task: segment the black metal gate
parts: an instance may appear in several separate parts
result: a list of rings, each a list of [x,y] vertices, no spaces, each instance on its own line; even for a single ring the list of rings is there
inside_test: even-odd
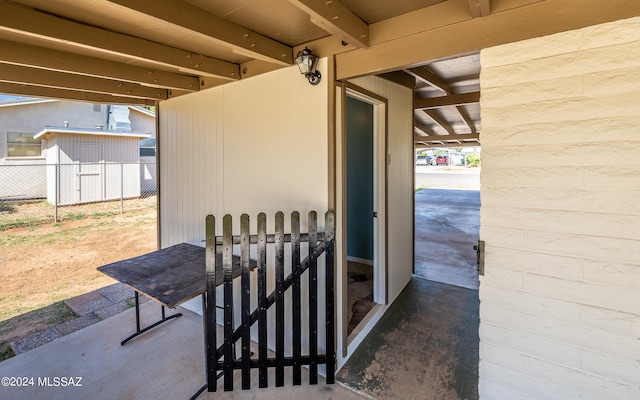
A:
[[[209,215],[206,220],[206,268],[207,290],[204,302],[207,385],[200,390],[216,391],[217,379],[224,378],[224,391],[233,391],[234,370],[241,370],[242,389],[251,389],[251,369],[258,369],[258,387],[263,388],[268,386],[269,369],[275,369],[275,386],[284,386],[285,367],[292,367],[292,385],[301,385],[302,366],[309,365],[309,384],[318,384],[318,365],[326,364],[326,384],[334,383],[335,365],[334,300],[334,214],[330,211],[325,214],[325,233],[317,232],[317,213],[313,211],[308,214],[308,233],[300,233],[300,216],[298,212],[291,213],[291,233],[284,233],[284,213],[278,212],[275,216],[275,234],[266,234],[267,216],[261,212],[257,217],[257,235],[249,234],[249,215],[243,214],[240,219],[241,234],[237,236],[232,235],[232,217],[226,214],[223,219],[223,236],[216,236],[214,216]],[[216,316],[216,253],[223,255],[224,343],[217,347]],[[325,292],[325,354],[318,354],[319,289]],[[275,305],[275,355],[269,356],[267,310]],[[275,290],[267,294],[267,243],[273,243],[272,266],[275,273]],[[239,326],[234,327],[234,297],[233,280],[236,275],[240,277],[240,297],[241,319]],[[308,352],[302,353],[303,315],[308,315]],[[257,323],[257,356],[250,351],[251,327]],[[290,289],[291,325],[285,327],[285,297]],[[291,272],[285,278],[285,243],[290,243],[291,263]],[[319,288],[318,271],[318,260],[324,253],[324,288]],[[250,270],[257,267],[257,293],[251,293]],[[291,348],[285,355],[285,329],[290,329]],[[301,261],[301,243],[308,243],[308,256]],[[302,296],[308,296],[308,314],[303,314]],[[301,280],[304,273],[308,273],[308,287],[303,287]],[[241,344],[241,355],[236,358],[235,345],[239,340]],[[240,257],[233,256],[234,245],[240,246]],[[256,260],[250,260],[251,246],[255,246]],[[251,297],[258,306],[251,311]]]

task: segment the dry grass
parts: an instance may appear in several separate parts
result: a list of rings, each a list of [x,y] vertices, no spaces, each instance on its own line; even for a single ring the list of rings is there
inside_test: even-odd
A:
[[[99,266],[153,251],[157,248],[157,222],[155,198],[130,201],[126,209],[138,209],[120,214],[118,201],[116,213],[111,208],[113,204],[102,205],[100,209],[93,205],[68,207],[62,222],[54,223],[44,218],[31,216],[25,211],[34,205],[19,205],[10,213],[0,215],[0,226],[5,226],[0,232],[0,303],[0,360],[13,356],[8,343],[75,317],[62,301],[114,283],[112,279],[96,270]],[[46,205],[39,204],[35,206],[46,208]]]
[[[45,200],[35,200],[31,201],[18,201],[14,202],[0,201],[0,231],[21,227],[31,227],[54,222],[55,208]],[[145,198],[126,199],[122,203],[119,201],[114,201],[95,203],[89,203],[70,206],[62,206],[58,207],[58,222],[69,220],[74,220],[92,217],[113,216],[121,213],[121,210],[128,212],[148,209],[156,207],[156,196],[150,196]]]

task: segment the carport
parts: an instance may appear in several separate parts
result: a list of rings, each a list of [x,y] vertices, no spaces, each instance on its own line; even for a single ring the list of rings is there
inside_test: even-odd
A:
[[[637,398],[640,350],[635,336],[639,328],[640,252],[637,197],[640,166],[634,153],[639,145],[636,129],[630,123],[640,112],[629,100],[638,94],[640,5],[636,0],[425,0],[421,1],[309,0],[230,1],[174,0],[163,2],[128,0],[0,0],[0,92],[105,103],[155,105],[158,109],[159,248],[183,242],[202,244],[205,214],[280,212],[336,211],[337,363],[340,368],[409,282],[413,266],[413,191],[414,147],[445,143],[483,143],[481,238],[486,242],[485,273],[480,285],[480,398]],[[372,107],[375,145],[373,185],[376,291],[377,307],[356,338],[347,338],[345,309],[348,236],[346,126],[348,97]],[[294,57],[306,47],[319,57],[320,83],[311,86],[294,65]],[[626,144],[615,154],[631,161],[614,169],[601,159],[613,142]]]

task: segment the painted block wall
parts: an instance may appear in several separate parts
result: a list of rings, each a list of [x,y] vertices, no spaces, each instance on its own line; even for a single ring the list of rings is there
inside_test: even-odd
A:
[[[486,269],[480,285],[480,399],[528,399],[640,399],[640,18],[633,18],[487,49],[481,52],[482,173],[480,238],[486,242]]]

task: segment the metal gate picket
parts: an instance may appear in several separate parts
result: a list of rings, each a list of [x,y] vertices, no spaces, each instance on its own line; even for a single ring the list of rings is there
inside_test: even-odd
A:
[[[333,384],[335,377],[335,335],[334,284],[334,214],[330,211],[325,214],[325,233],[317,232],[317,215],[314,210],[308,213],[308,233],[300,233],[300,216],[298,212],[291,213],[291,233],[284,233],[284,213],[278,212],[275,216],[275,234],[266,234],[266,214],[260,213],[257,217],[257,235],[249,234],[249,215],[243,214],[240,219],[241,235],[232,235],[232,218],[229,214],[223,217],[223,236],[216,236],[214,216],[209,215],[206,220],[206,268],[207,290],[203,304],[205,316],[206,375],[207,383],[193,398],[206,389],[211,392],[217,390],[217,380],[222,377],[225,392],[233,390],[233,370],[241,370],[242,390],[251,389],[251,369],[258,369],[258,388],[268,387],[269,368],[275,369],[275,383],[276,387],[284,385],[285,368],[292,367],[292,385],[302,385],[302,366],[309,365],[309,384],[318,384],[318,365],[326,365],[326,383]],[[216,315],[216,253],[223,255],[224,339],[223,344],[217,348]],[[234,245],[240,245],[240,292],[241,322],[236,329],[233,323],[234,308],[233,267],[233,255]],[[325,301],[325,354],[318,354],[319,289],[324,289]],[[268,324],[267,311],[272,305],[275,309],[275,357],[268,357]],[[303,333],[302,324],[302,294],[308,295],[308,354],[302,354]],[[267,295],[267,246],[273,242],[273,269],[275,276],[275,289]],[[250,248],[255,245],[257,270],[257,293],[251,293],[250,276]],[[285,326],[285,293],[291,289],[291,327]],[[324,288],[318,288],[318,259],[324,254],[325,264]],[[291,243],[291,272],[285,278],[285,243]],[[257,323],[257,357],[250,351],[251,327]],[[285,356],[285,328],[290,329],[292,341],[291,355]],[[301,261],[301,243],[308,243],[308,256]],[[241,340],[241,353],[239,359],[235,358],[234,345]],[[304,289],[300,278],[308,271],[308,287]],[[253,296],[258,306],[253,310],[249,307]]]

